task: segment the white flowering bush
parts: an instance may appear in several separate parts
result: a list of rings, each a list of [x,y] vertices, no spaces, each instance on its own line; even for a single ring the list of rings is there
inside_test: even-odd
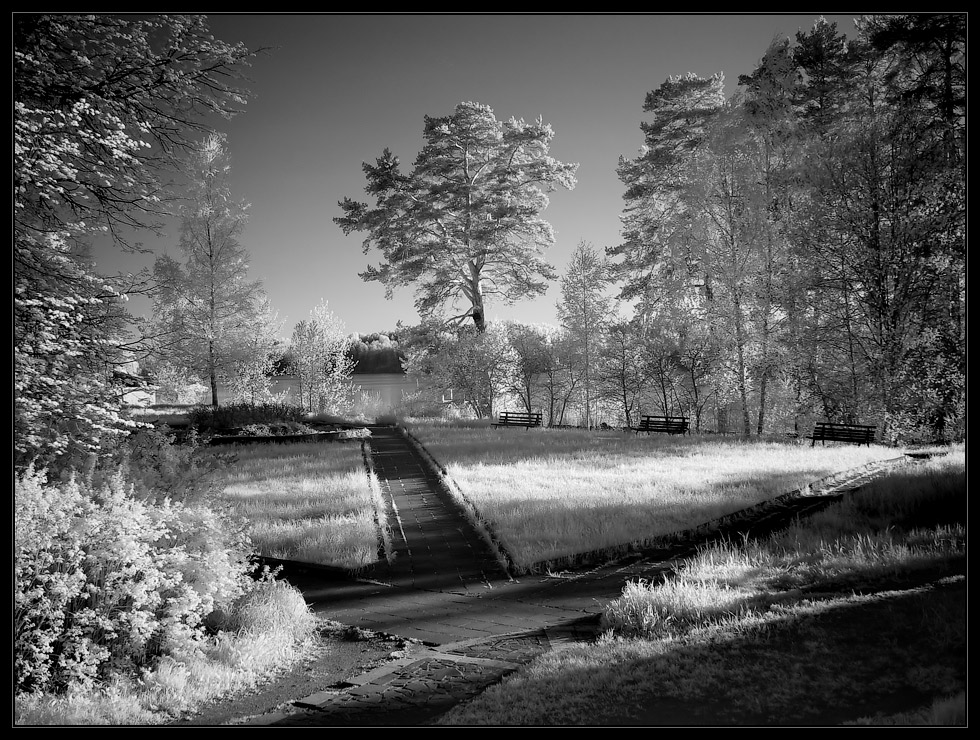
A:
[[[166,500],[156,503],[136,499],[122,474],[113,475],[96,487],[73,476],[62,482],[48,482],[45,474],[30,467],[15,480],[15,545],[14,654],[15,692],[63,692],[76,688],[87,689],[100,680],[121,673],[135,676],[165,657],[178,660],[199,654],[207,635],[206,618],[214,612],[226,610],[256,585],[249,575],[250,542],[242,526],[210,509]]]

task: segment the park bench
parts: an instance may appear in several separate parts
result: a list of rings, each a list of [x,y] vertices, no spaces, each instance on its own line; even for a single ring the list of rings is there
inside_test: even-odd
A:
[[[684,417],[660,416],[642,415],[638,426],[634,427],[635,433],[644,432],[648,433],[655,432],[672,434],[686,434],[689,430],[689,419]]]
[[[876,427],[866,425],[833,423],[829,422],[817,422],[813,433],[810,437],[812,448],[819,439],[824,445],[826,441],[835,441],[869,445],[875,440]]]
[[[504,411],[499,414],[498,419],[492,426],[522,426],[526,428],[542,426],[542,413],[516,412],[512,412]]]

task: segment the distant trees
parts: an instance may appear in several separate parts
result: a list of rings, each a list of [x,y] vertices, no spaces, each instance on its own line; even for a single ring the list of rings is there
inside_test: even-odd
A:
[[[178,245],[187,260],[183,265],[168,255],[158,257],[153,268],[158,290],[154,297],[157,333],[157,351],[166,354],[171,362],[194,371],[209,385],[212,405],[218,406],[218,377],[251,377],[246,385],[255,388],[255,364],[263,366],[271,362],[270,354],[276,330],[260,281],[248,279],[249,254],[238,242],[247,220],[247,205],[233,200],[226,181],[230,166],[224,137],[213,133],[199,143],[188,156],[185,167],[191,183],[190,203],[182,209],[181,235]]]
[[[351,349],[355,373],[402,373],[403,353],[399,343],[398,332],[375,332],[368,334],[358,334],[354,339]]]
[[[346,233],[365,232],[364,252],[377,247],[383,261],[360,274],[364,280],[382,282],[389,294],[396,288],[412,286],[416,289],[416,308],[424,319],[443,307],[461,300],[467,307],[459,319],[471,317],[479,333],[486,329],[485,301],[491,297],[508,303],[544,293],[555,272],[543,259],[544,250],[554,242],[551,226],[539,216],[548,204],[548,194],[558,187],[574,188],[577,165],[560,163],[548,154],[555,132],[540,120],[528,124],[522,118],[499,122],[488,106],[464,101],[448,117],[425,117],[424,144],[409,174],[401,173],[399,158],[386,149],[374,165],[365,163],[366,192],[376,198],[373,206],[347,198],[340,202],[343,215],[333,219]]]

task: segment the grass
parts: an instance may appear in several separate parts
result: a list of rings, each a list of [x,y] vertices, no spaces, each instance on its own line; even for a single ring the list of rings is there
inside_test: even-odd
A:
[[[376,477],[365,466],[365,451],[358,441],[330,443],[305,443],[218,447],[216,451],[235,450],[236,462],[227,468],[220,483],[220,499],[248,520],[252,543],[259,555],[284,560],[292,560],[357,571],[379,560],[379,543],[385,540],[386,514]]]
[[[867,725],[966,725],[966,502],[965,451],[960,447],[947,456],[916,467],[895,470],[813,517],[765,540],[719,544],[704,549],[661,583],[633,582],[603,613],[603,637],[594,643],[572,643],[553,649],[470,702],[456,707],[439,720],[444,725],[787,725],[838,724]]]
[[[640,436],[627,433],[540,429],[496,429],[488,426],[414,423],[409,430],[433,456],[506,553],[517,572],[539,571],[582,561],[583,554],[597,551],[600,558],[634,544],[644,545],[801,488],[831,474],[902,455],[900,451],[882,446],[833,445],[812,447],[795,442],[676,436]]]
[[[965,724],[966,628],[965,540],[965,450],[959,446],[947,457],[890,475],[800,525],[763,541],[729,543],[705,549],[663,583],[632,583],[607,607],[600,641],[560,645],[439,721],[447,725]],[[671,534],[805,485],[823,476],[902,454],[895,449],[669,437],[549,430],[511,430],[415,423],[411,427],[519,563],[528,569]],[[360,443],[232,446],[237,462],[224,473],[221,499],[251,521],[253,542],[262,555],[357,570],[377,560],[379,538],[385,542],[385,507]],[[162,663],[143,685],[113,685],[97,696],[19,699],[17,724],[153,724],[228,691],[245,692],[258,680],[297,659],[297,639],[273,619],[258,619],[273,626],[269,632],[227,632],[191,661]]]

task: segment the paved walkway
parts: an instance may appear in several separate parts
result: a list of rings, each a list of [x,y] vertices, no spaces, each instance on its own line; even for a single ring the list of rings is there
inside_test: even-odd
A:
[[[658,580],[671,570],[675,560],[692,554],[707,538],[696,533],[666,550],[645,553],[626,562],[556,577],[544,575],[510,577],[490,544],[471,524],[429,460],[398,428],[372,427],[371,458],[383,491],[391,502],[397,524],[393,532],[394,559],[352,579],[328,577],[321,571],[286,566],[282,576],[301,589],[314,610],[340,623],[420,641],[426,647],[347,682],[294,702],[293,710],[257,717],[249,724],[343,726],[380,725],[399,726],[428,724],[461,700],[475,695],[562,640],[588,640],[596,636],[603,605],[621,594],[625,582],[638,578]],[[711,531],[711,537],[728,537],[751,530],[755,535],[785,525],[795,516],[831,503],[902,459],[828,479],[805,495],[789,495],[733,517]]]

